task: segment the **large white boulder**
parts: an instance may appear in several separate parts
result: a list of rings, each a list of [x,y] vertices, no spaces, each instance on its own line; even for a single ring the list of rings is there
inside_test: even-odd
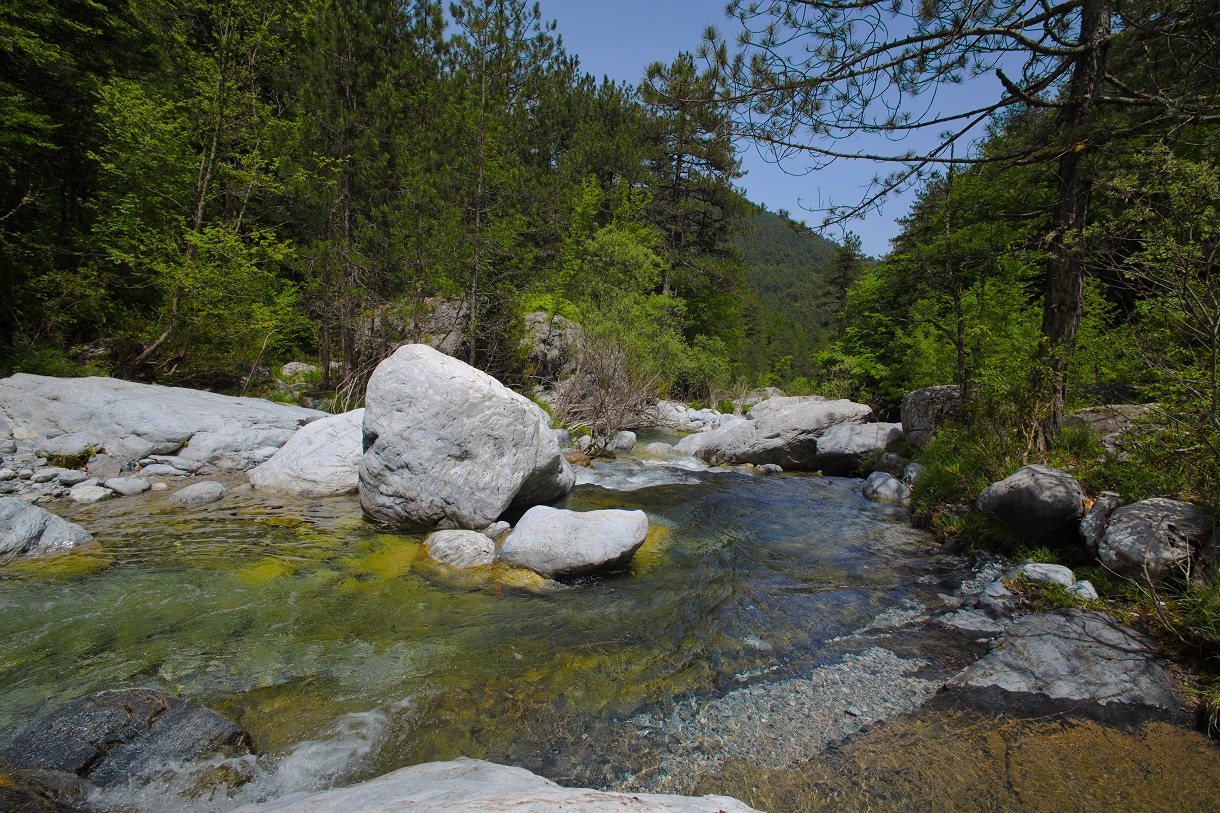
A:
[[[870,407],[847,400],[827,401],[823,399],[774,398],[756,405],[749,413],[749,420],[730,423],[717,429],[684,438],[676,447],[679,452],[693,455],[711,463],[740,464],[777,464],[785,470],[817,470],[819,439],[832,427],[843,424],[861,424],[873,413]]]
[[[20,554],[37,555],[64,551],[95,542],[93,537],[84,529],[24,500],[13,497],[0,497],[0,560]]]
[[[572,488],[576,477],[559,449],[546,412],[490,376],[423,344],[404,345],[378,366],[369,382],[363,426],[364,451],[359,470],[359,490],[362,508],[374,520],[391,526],[483,529],[496,520],[511,506],[530,506],[559,499]]]
[[[90,449],[132,462],[156,454],[176,454],[223,469],[245,470],[267,459],[301,426],[325,415],[321,412],[248,397],[237,398],[204,391],[144,384],[103,377],[65,379],[17,373],[0,381],[0,418],[12,425],[12,436],[19,442],[27,442],[39,452],[74,455]]]
[[[358,490],[360,461],[363,455],[362,440],[365,409],[360,409],[320,419],[301,428],[272,457],[249,472],[250,482],[259,490],[299,496],[328,496],[354,493]]]
[[[499,558],[513,565],[529,569],[548,577],[560,578],[580,575],[626,562],[643,543],[648,531],[648,519],[644,511],[613,509],[584,512],[576,512],[544,506],[537,506],[527,511],[501,546]]]
[[[624,794],[577,788],[565,788],[524,769],[461,757],[454,760],[413,765],[351,787],[317,792],[298,793],[268,802],[244,806],[231,813],[426,813],[468,811],[528,813],[558,813],[565,811],[592,813],[758,813],[732,797],[716,796],[691,797],[641,793]]]
[[[817,440],[817,465],[826,475],[853,476],[858,474],[863,463],[871,456],[880,454],[901,438],[903,434],[902,425],[897,423],[846,423],[830,426]]]

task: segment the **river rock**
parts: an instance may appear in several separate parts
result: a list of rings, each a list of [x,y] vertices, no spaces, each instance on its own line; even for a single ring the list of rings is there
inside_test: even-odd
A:
[[[1092,716],[1115,717],[1151,712],[1159,715],[1176,714],[1180,706],[1173,694],[1170,679],[1151,645],[1104,613],[1067,609],[1022,618],[994,643],[988,653],[949,682],[948,688],[963,692],[976,703],[992,709],[1017,708],[1038,713],[1050,710],[1082,712]]]
[[[1018,567],[1018,572],[1029,581],[1037,583],[1044,583],[1057,584],[1065,588],[1070,588],[1075,582],[1075,578],[1071,569],[1061,565],[1033,562],[1025,562]]]
[[[249,752],[248,735],[232,721],[213,711],[153,689],[130,689],[104,692],[71,701],[32,723],[9,745],[0,750],[0,760],[17,767],[67,772],[81,777],[102,788],[147,775],[152,778],[165,767],[218,754],[232,756]]]
[[[924,446],[932,439],[936,430],[947,422],[958,417],[960,408],[960,388],[955,385],[941,385],[921,389],[910,392],[903,399],[900,410],[900,420],[907,439],[916,446]]]
[[[749,413],[749,420],[733,423],[717,429],[683,438],[675,448],[680,453],[693,455],[713,464],[777,464],[785,470],[816,470],[818,466],[818,441],[829,429],[837,425],[862,423],[872,412],[871,407],[846,400],[829,401],[798,398],[775,398],[756,405]]]
[[[637,438],[636,433],[626,430],[616,432],[607,443],[607,448],[614,452],[623,453],[632,451],[635,446]]]
[[[75,775],[62,772],[31,769],[21,770],[0,762],[0,809],[6,813],[91,813],[93,809],[88,802],[89,796],[96,788]]]
[[[574,486],[575,475],[556,442],[548,417],[539,407],[486,374],[424,345],[405,345],[380,364],[369,381],[363,430],[365,451],[359,469],[360,504],[371,518],[386,525],[481,529],[498,519],[510,506],[524,507],[560,499]]]
[[[159,463],[154,463],[145,466],[141,471],[141,474],[146,477],[183,477],[190,476],[190,472],[167,464]]]
[[[1114,511],[1122,505],[1121,497],[1116,492],[1102,492],[1098,497],[1082,521],[1080,527],[1080,535],[1085,547],[1091,555],[1096,556],[1110,518]]]
[[[907,485],[913,488],[917,485],[919,481],[927,471],[927,467],[921,463],[913,462],[908,464],[903,470],[902,479]]]
[[[840,476],[856,476],[867,459],[885,450],[902,437],[902,425],[895,423],[849,423],[830,426],[817,440],[817,467],[827,475]]]
[[[863,489],[863,496],[872,500],[900,505],[909,505],[911,501],[911,493],[908,487],[890,474],[883,472],[873,472],[866,480]]]
[[[613,509],[584,512],[576,512],[544,506],[537,506],[527,511],[501,546],[499,558],[515,566],[526,568],[547,577],[558,578],[577,576],[603,568],[625,563],[643,543],[648,531],[648,518],[644,512]]]
[[[20,554],[37,555],[59,552],[94,543],[93,537],[84,529],[22,499],[11,497],[0,497],[0,558],[6,558]]]
[[[492,565],[496,557],[495,544],[489,536],[482,532],[466,530],[445,530],[433,533],[424,542],[425,549],[430,557],[439,562],[461,569]]]
[[[1036,464],[1023,467],[1009,477],[986,488],[977,499],[976,505],[979,511],[996,516],[1012,528],[1025,542],[1069,548],[1078,543],[1079,524],[1084,514],[1085,492],[1078,482],[1068,473],[1045,465]]]
[[[177,491],[168,498],[171,502],[181,505],[192,505],[212,502],[222,499],[227,490],[221,483],[213,481],[202,481],[187,486]]]
[[[670,444],[662,442],[652,442],[642,447],[641,451],[648,454],[663,456],[672,456],[675,452],[674,446]]]
[[[105,481],[104,486],[117,494],[121,496],[133,496],[150,490],[151,486],[149,481],[141,477],[125,477],[123,478],[112,478]]]
[[[225,469],[246,469],[266,459],[300,427],[325,413],[253,398],[236,398],[198,390],[137,383],[102,377],[64,379],[20,373],[0,381],[0,415],[12,425],[14,438],[65,454],[79,454],[91,450],[132,462],[153,454],[180,454]]]
[[[360,409],[320,419],[301,428],[270,459],[251,470],[249,476],[251,483],[259,490],[299,496],[324,496],[356,493],[359,483],[359,467],[362,455],[362,431],[365,409]]]
[[[1209,516],[1189,503],[1163,498],[1153,498],[1114,510],[1097,549],[1098,559],[1104,567],[1120,575],[1143,583],[1158,582],[1174,574],[1184,572],[1190,565],[1193,553],[1203,549],[1211,533],[1211,520]]]
[[[410,766],[351,787],[315,792],[298,793],[268,802],[241,807],[231,813],[435,813],[477,811],[484,813],[557,813],[569,811],[583,813],[758,813],[732,797],[716,796],[689,797],[642,793],[624,794],[577,788],[565,788],[524,769],[461,757],[453,760]]]
[[[1099,599],[1099,595],[1092,583],[1087,580],[1078,580],[1066,588],[1067,592],[1071,594],[1081,601],[1090,601]]]
[[[99,485],[86,481],[73,487],[69,492],[69,497],[75,502],[81,504],[92,504],[114,496],[114,491]]]

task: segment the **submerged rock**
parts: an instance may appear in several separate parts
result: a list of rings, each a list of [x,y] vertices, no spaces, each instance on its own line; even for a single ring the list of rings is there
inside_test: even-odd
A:
[[[1189,503],[1163,498],[1153,498],[1114,510],[1098,546],[1097,555],[1103,566],[1120,575],[1144,583],[1157,582],[1177,573],[1182,573],[1190,566],[1193,554],[1205,546],[1211,533],[1211,519],[1207,514]]]
[[[386,525],[481,529],[498,519],[510,506],[524,507],[552,501],[564,496],[574,485],[575,474],[561,453],[547,416],[539,407],[486,374],[424,345],[405,345],[380,364],[369,381],[363,430],[365,449],[359,471],[361,505],[371,518]]]
[[[405,768],[351,787],[318,792],[299,793],[266,803],[241,807],[231,813],[426,813],[440,813],[444,811],[517,811],[521,813],[559,813],[564,810],[585,813],[757,813],[740,801],[724,796],[689,797],[641,793],[622,794],[577,788],[565,788],[523,769],[460,757],[451,761],[427,763]]]
[[[0,558],[23,554],[36,555],[59,552],[94,543],[93,537],[84,529],[22,499],[10,497],[0,497]]]
[[[250,471],[249,480],[259,490],[298,496],[327,496],[356,493],[359,482],[359,466],[363,454],[362,437],[365,409],[360,409],[320,419],[301,428],[268,460]]]
[[[0,760],[15,766],[72,773],[102,787],[119,784],[149,774],[150,779],[167,765],[175,765],[219,754],[230,756],[249,752],[249,737],[239,726],[216,712],[153,689],[128,689],[104,692],[74,700],[32,723],[9,745],[0,750]]]
[[[0,380],[0,415],[13,426],[12,437],[67,456],[97,451],[124,461],[138,460],[152,454],[173,454],[181,451],[182,455],[224,469],[246,469],[268,458],[301,426],[324,415],[320,412],[248,397],[237,398],[204,391],[144,384],[101,377],[63,379],[23,373]]]
[[[1044,465],[1036,464],[1023,467],[1007,478],[989,486],[978,497],[976,504],[979,511],[995,516],[1007,524],[1026,542],[1068,548],[1078,545],[1079,525],[1084,514],[1085,492],[1078,482],[1069,473]]]
[[[1149,715],[1174,715],[1181,709],[1172,691],[1170,679],[1151,645],[1103,613],[1070,609],[1022,618],[994,643],[988,653],[949,682],[950,690],[962,692],[967,701],[991,709],[1016,708],[1027,712],[1070,711],[1095,717],[1119,719]]]
[[[458,530],[445,530],[433,533],[424,541],[424,546],[429,556],[439,562],[461,569],[492,565],[496,559],[495,542],[486,534],[478,531]]]
[[[581,512],[538,506],[527,511],[501,546],[500,559],[510,564],[532,570],[547,577],[558,578],[577,576],[603,568],[625,563],[644,542],[648,531],[648,520],[645,512],[615,509]]]

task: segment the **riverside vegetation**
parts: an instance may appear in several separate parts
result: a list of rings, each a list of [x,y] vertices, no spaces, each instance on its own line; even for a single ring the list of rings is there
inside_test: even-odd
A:
[[[954,384],[962,406],[926,448],[904,450],[927,469],[913,491],[914,519],[943,541],[1039,561],[1070,560],[1069,551],[1037,550],[970,506],[985,487],[1034,462],[1070,470],[1092,495],[1180,498],[1220,516],[1220,165],[1216,123],[1220,13],[1208,2],[1066,3],[1058,8],[1063,31],[1089,41],[1042,84],[1009,88],[973,154],[935,154],[904,178],[920,190],[888,255],[868,261],[853,238],[821,243],[788,217],[751,206],[734,188],[742,79],[715,47],[656,65],[640,88],[599,81],[581,71],[538,9],[518,0],[461,0],[449,15],[431,2],[58,2],[30,0],[0,10],[6,36],[0,132],[1,373],[99,374],[262,395],[275,392],[263,369],[305,356],[319,362],[290,398],[355,408],[374,366],[403,341],[452,334],[452,353],[530,395],[551,382],[523,346],[522,316],[539,311],[580,324],[592,364],[604,358],[633,389],[707,406],[764,386],[867,403],[881,418],[896,419],[903,395],[924,386]],[[1093,566],[1086,574],[1102,595],[1091,606],[1146,625],[1189,674],[1204,731],[1220,729],[1220,575],[1200,567],[1156,586],[1140,586]],[[1082,406],[1156,403],[1109,449],[1093,431],[1058,419]],[[1077,325],[1069,339],[1047,328],[1061,268],[1078,273]],[[917,24],[942,32],[981,23],[958,3],[922,3]],[[1043,610],[1078,603],[1053,587],[1015,583],[1029,604]],[[1075,79],[1082,52],[1105,53],[1090,105]],[[1071,170],[1080,217],[1063,226],[1066,171]],[[882,4],[806,3],[818,9],[884,14]],[[633,424],[629,409],[602,432]],[[939,80],[966,68],[946,61]]]

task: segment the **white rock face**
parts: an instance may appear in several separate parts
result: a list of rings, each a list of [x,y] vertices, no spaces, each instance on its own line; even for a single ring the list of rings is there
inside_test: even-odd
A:
[[[0,558],[22,554],[37,555],[69,550],[73,548],[94,543],[93,537],[84,529],[22,499],[10,497],[0,497]]]
[[[368,385],[363,431],[365,449],[358,474],[361,505],[371,518],[386,525],[478,529],[486,528],[512,505],[527,506],[554,501],[572,489],[576,477],[561,453],[548,417],[539,407],[486,374],[424,345],[405,345],[378,366]]]
[[[61,454],[77,454],[90,448],[126,460],[138,460],[153,454],[174,454],[180,451],[183,456],[224,469],[246,469],[270,457],[299,427],[324,415],[320,412],[253,398],[236,398],[203,391],[143,384],[102,377],[63,379],[22,373],[0,380],[0,417],[12,425],[12,437]]]
[[[362,430],[365,410],[361,408],[339,415],[319,419],[301,428],[268,460],[249,472],[250,482],[259,490],[299,496],[326,496],[356,493],[359,482],[359,467],[362,456]]]
[[[461,569],[492,565],[496,557],[495,544],[489,536],[482,532],[463,530],[445,530],[433,533],[424,541],[424,546],[429,556],[436,561]]]
[[[883,451],[902,437],[902,425],[898,423],[846,423],[830,426],[817,440],[817,464],[826,475],[855,476],[866,457]]]
[[[461,757],[452,761],[427,763],[405,768],[348,788],[294,794],[268,803],[244,806],[231,813],[429,813],[467,811],[527,813],[758,813],[734,798],[721,796],[689,797],[639,793],[625,794],[563,787],[523,769]]]
[[[499,558],[513,565],[526,568],[548,577],[569,577],[591,572],[601,568],[626,563],[643,542],[648,532],[648,520],[645,512],[614,509],[584,512],[576,512],[544,506],[537,506],[528,510],[501,546]]]
[[[737,464],[743,463],[780,465],[784,470],[816,470],[818,466],[818,440],[832,427],[842,424],[862,424],[872,412],[871,407],[846,400],[829,401],[800,398],[773,398],[754,407],[749,414],[749,420],[733,422],[714,430],[683,438],[676,447],[679,452],[696,456],[710,463]]]

